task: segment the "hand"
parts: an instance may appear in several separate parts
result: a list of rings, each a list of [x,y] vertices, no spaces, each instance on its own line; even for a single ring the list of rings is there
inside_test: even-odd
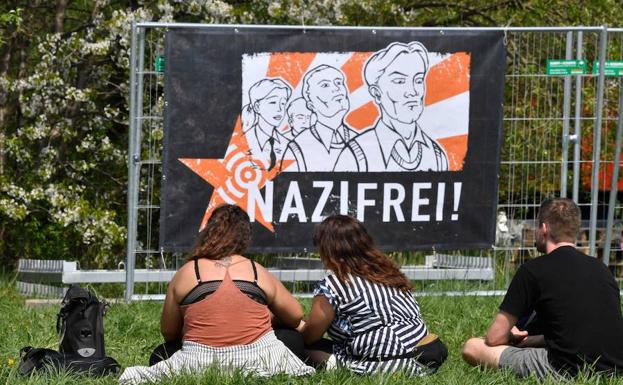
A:
[[[530,347],[541,348],[546,347],[545,340],[543,335],[530,335],[524,339],[519,343],[515,346],[517,347],[522,348]]]
[[[509,341],[511,345],[516,346],[520,345],[524,340],[528,338],[528,332],[519,330],[516,326],[515,326],[514,325],[510,332]]]
[[[301,333],[302,333],[304,328],[305,328],[305,324],[306,324],[304,320],[301,320],[299,324],[295,329],[297,331]]]

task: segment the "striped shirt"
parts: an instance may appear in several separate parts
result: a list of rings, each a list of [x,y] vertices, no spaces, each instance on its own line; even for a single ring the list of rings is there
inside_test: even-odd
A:
[[[350,276],[348,284],[341,281],[332,273],[316,284],[314,295],[324,295],[335,311],[335,317],[327,332],[334,343],[333,352],[339,363],[354,372],[362,374],[381,372],[390,372],[401,369],[411,374],[420,375],[426,374],[426,367],[413,358],[400,358],[414,351],[418,342],[427,335],[427,328],[420,316],[419,306],[411,293],[374,283],[362,278]]]

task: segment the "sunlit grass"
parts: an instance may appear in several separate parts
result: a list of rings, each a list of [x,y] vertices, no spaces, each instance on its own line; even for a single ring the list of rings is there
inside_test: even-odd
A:
[[[435,375],[422,378],[411,378],[398,373],[390,375],[364,376],[355,376],[343,370],[318,373],[312,376],[297,378],[282,375],[269,378],[259,378],[236,373],[227,375],[214,368],[198,375],[183,375],[161,382],[172,385],[211,384],[264,384],[268,385],[303,384],[324,384],[328,385],[347,384],[380,384],[395,385],[418,384],[537,384],[536,379],[520,380],[508,373],[485,371],[470,367],[462,361],[459,351],[466,337],[483,334],[500,301],[500,297],[424,297],[419,300],[424,317],[430,330],[439,335],[447,345],[450,353],[449,359]],[[18,354],[20,348],[27,345],[57,349],[59,340],[55,332],[57,306],[31,308],[24,306],[24,299],[13,290],[14,283],[5,276],[0,278],[0,384],[49,384],[53,385],[76,384],[117,384],[117,377],[95,379],[81,378],[64,374],[36,375],[24,379],[17,374]],[[142,302],[129,304],[118,303],[111,306],[105,319],[106,354],[115,358],[123,367],[146,364],[151,350],[161,342],[159,331],[159,317],[162,304],[158,302]],[[623,379],[594,376],[584,373],[577,378],[574,383],[598,385],[623,384]],[[555,384],[554,380],[546,380],[543,384]],[[304,300],[304,307],[308,308],[309,300]]]

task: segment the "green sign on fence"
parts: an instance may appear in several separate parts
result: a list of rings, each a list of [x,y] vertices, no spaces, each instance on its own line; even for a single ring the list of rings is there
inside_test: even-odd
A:
[[[605,76],[623,76],[623,61],[606,61],[605,63],[604,72]],[[593,61],[593,69],[592,74],[599,74],[599,61]]]
[[[156,72],[161,73],[165,72],[164,71],[165,65],[165,61],[164,56],[157,56],[155,62],[155,68]]]
[[[546,71],[547,75],[581,75],[586,73],[587,69],[587,62],[584,60],[547,60]]]

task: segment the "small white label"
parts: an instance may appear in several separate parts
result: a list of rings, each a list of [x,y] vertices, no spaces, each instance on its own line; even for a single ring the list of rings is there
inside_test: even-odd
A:
[[[78,354],[79,354],[83,357],[88,357],[92,356],[95,352],[95,349],[93,348],[81,348],[83,349],[78,349]]]

